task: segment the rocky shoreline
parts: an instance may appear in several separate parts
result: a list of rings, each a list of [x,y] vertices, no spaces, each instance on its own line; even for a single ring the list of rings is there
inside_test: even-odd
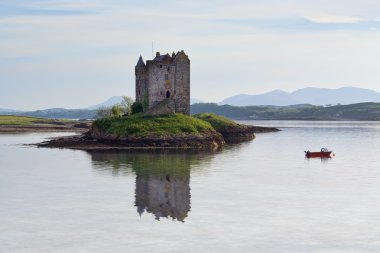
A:
[[[93,127],[88,131],[81,135],[53,138],[47,141],[37,144],[38,147],[63,148],[85,150],[153,150],[157,149],[198,150],[207,150],[216,151],[221,150],[225,144],[232,144],[242,142],[249,141],[255,138],[255,133],[277,132],[279,129],[273,128],[239,125],[220,132],[212,131],[199,134],[181,134],[170,136],[123,137],[103,132],[95,127]]]
[[[255,134],[258,133],[262,133],[275,132],[279,131],[279,130],[275,128],[261,127],[245,125],[237,124],[238,125],[231,127],[226,128],[228,129],[219,130],[219,133],[221,133],[224,139],[227,144],[231,144],[243,142],[252,140],[255,138]]]
[[[64,148],[86,150],[106,150],[115,149],[119,150],[130,149],[140,149],[144,150],[149,149],[188,149],[211,150],[215,151],[220,150],[225,143],[221,135],[217,133],[213,133],[200,135],[188,135],[165,137],[160,137],[132,138],[134,137],[115,140],[107,139],[94,139],[87,133],[82,135],[54,138],[48,141],[37,144],[38,147],[60,148]]]

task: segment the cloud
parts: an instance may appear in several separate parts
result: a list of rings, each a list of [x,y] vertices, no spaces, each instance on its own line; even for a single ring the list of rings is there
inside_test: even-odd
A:
[[[357,17],[349,16],[345,16],[325,15],[320,15],[322,16],[317,16],[306,18],[313,22],[317,23],[328,24],[330,23],[335,24],[348,24],[359,23],[367,20]]]
[[[297,1],[283,0],[251,1],[237,0],[233,3],[223,0],[197,1],[141,1],[95,0],[91,1],[51,0],[30,1],[13,0],[10,5],[19,10],[0,17],[0,61],[1,91],[6,84],[9,95],[0,94],[0,102],[11,101],[22,90],[31,93],[48,88],[51,96],[42,98],[46,92],[41,92],[39,101],[47,103],[49,99],[58,106],[72,103],[95,104],[101,95],[116,95],[122,92],[133,95],[134,81],[134,66],[140,53],[146,59],[151,58],[151,42],[154,41],[155,50],[165,52],[184,49],[189,55],[192,62],[192,94],[204,100],[218,101],[235,92],[255,93],[277,88],[292,90],[311,82],[321,85],[333,83],[351,84],[356,81],[373,85],[380,82],[378,75],[379,64],[376,55],[380,54],[378,47],[380,40],[380,20],[375,20],[380,10],[380,4],[373,6],[365,0],[360,9],[356,8],[359,3],[352,0],[328,2],[323,0],[317,2],[307,0]],[[70,89],[82,94],[90,90],[94,94],[77,101],[69,97]],[[40,15],[32,10],[48,12],[53,15]],[[8,104],[0,105],[0,107],[19,107]],[[54,89],[61,95],[54,98]],[[33,104],[34,97],[28,103]],[[53,13],[61,10],[61,14]],[[61,15],[67,10],[67,15]]]
[[[0,17],[19,16],[68,16],[89,14],[90,13],[89,9],[81,8],[75,9],[77,8],[70,8],[68,5],[67,8],[62,8],[62,6],[56,6],[46,5],[45,1],[43,5],[41,2],[34,2],[33,4],[29,2],[19,1],[14,1],[16,2],[0,3]]]

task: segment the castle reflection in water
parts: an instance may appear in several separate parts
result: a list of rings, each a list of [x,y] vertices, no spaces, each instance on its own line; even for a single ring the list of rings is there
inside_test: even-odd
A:
[[[87,151],[90,155],[95,169],[107,170],[114,174],[120,175],[129,170],[135,173],[136,177],[135,194],[135,204],[137,211],[141,216],[144,212],[152,213],[157,221],[161,218],[170,218],[184,222],[190,210],[190,177],[191,167],[202,162],[206,159],[211,159],[212,155],[179,153],[134,153],[110,151]]]
[[[183,222],[190,210],[190,170],[188,170],[186,174],[176,175],[165,173],[154,174],[146,176],[137,174],[136,181],[135,200],[135,204],[140,215],[146,210],[148,212],[154,214],[158,221],[161,217],[171,217]]]

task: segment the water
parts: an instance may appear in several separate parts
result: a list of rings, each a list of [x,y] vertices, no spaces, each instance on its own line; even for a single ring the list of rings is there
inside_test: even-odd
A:
[[[38,142],[49,136],[63,135],[62,133],[14,134],[0,134],[0,252],[319,252],[380,252],[380,161],[379,156],[380,122],[342,122],[250,121],[243,122],[269,126],[279,126],[283,131],[277,133],[259,134],[254,141],[227,147],[220,153],[211,154],[100,152],[93,152],[27,147],[19,144]],[[304,159],[303,150],[319,150],[322,146],[332,149],[336,155],[331,159]]]

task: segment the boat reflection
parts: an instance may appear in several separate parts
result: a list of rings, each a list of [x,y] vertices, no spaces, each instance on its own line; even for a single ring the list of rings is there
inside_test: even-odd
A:
[[[199,168],[198,165],[207,163],[213,156],[213,154],[209,154],[169,153],[134,153],[110,151],[87,151],[91,154],[91,158],[95,169],[110,171],[113,175],[128,174],[132,171],[136,175],[135,192],[135,205],[140,216],[145,212],[153,214],[156,220],[160,220],[160,218],[171,218],[183,222],[188,215],[191,207],[190,180],[191,169]]]

